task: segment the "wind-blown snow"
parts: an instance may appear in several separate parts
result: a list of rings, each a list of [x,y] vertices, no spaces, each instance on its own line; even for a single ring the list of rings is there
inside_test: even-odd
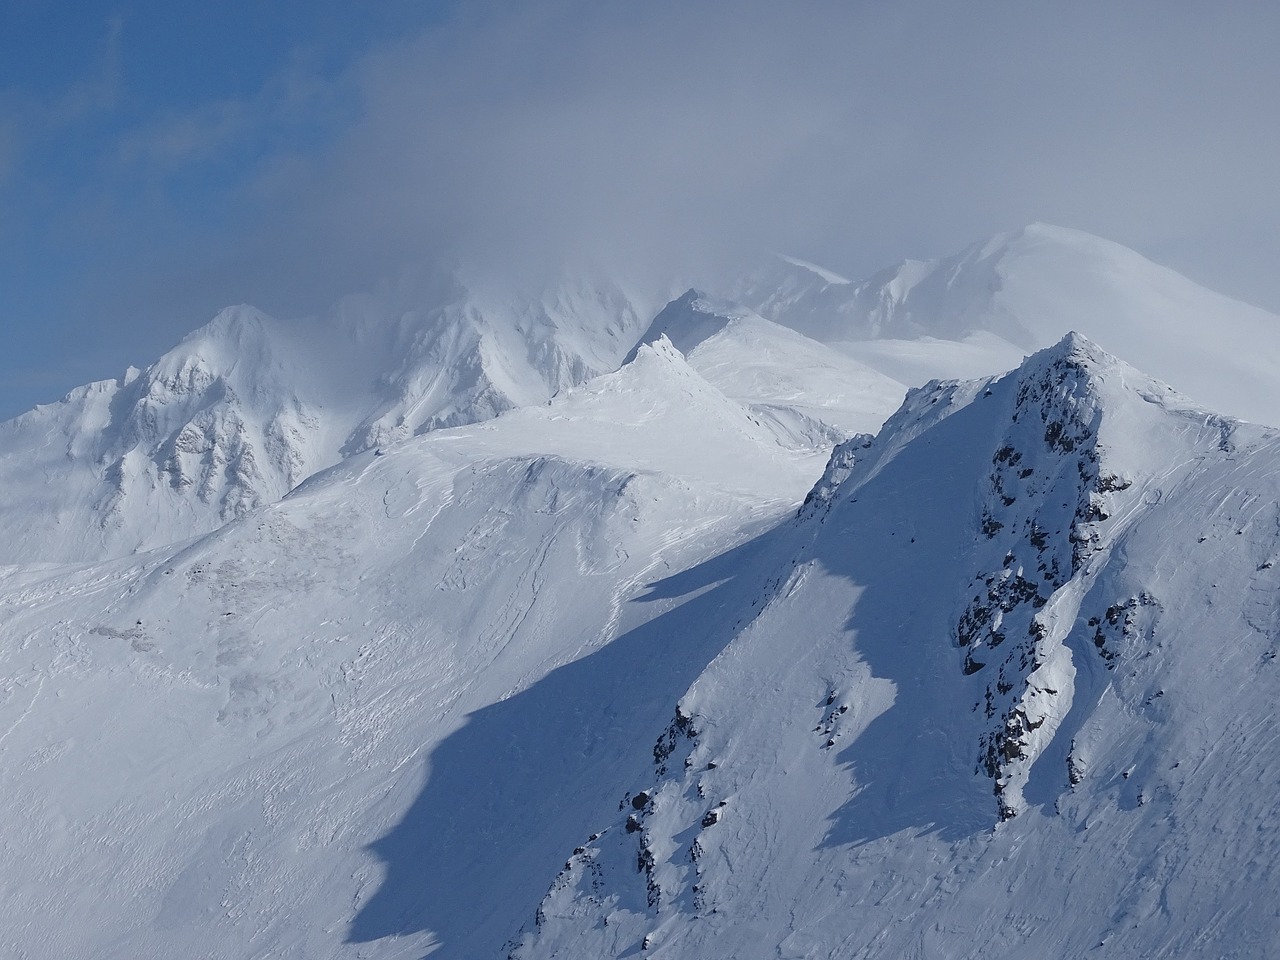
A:
[[[851,281],[831,271],[804,260],[779,254],[779,258],[786,263],[810,272],[814,274],[826,284],[849,284]]]

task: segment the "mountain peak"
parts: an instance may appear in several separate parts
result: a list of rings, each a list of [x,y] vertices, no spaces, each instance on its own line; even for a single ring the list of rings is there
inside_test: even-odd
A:
[[[656,316],[623,362],[631,362],[642,345],[655,343],[659,338],[665,338],[680,352],[687,355],[701,343],[723,330],[732,320],[753,314],[729,301],[720,300],[694,288],[667,304]]]
[[[1219,336],[1213,298],[1188,301],[1196,338],[1180,343],[1157,323],[1178,312],[1174,275],[1067,230],[1035,224],[942,261],[910,261],[863,284],[835,284],[805,263],[779,260],[777,301],[801,296],[832,325],[864,321],[868,341],[824,343],[694,288],[670,302],[620,369],[651,313],[605,284],[573,283],[525,299],[490,289],[356,301],[310,327],[233,306],[153,366],[0,427],[0,560],[0,609],[13,642],[0,645],[5,790],[0,794],[11,922],[0,933],[17,955],[217,956],[550,958],[954,955],[1076,957],[1258,956],[1279,939],[1280,747],[1272,716],[1280,688],[1280,435],[1187,406],[1109,337],[1127,328],[1200,358]],[[1016,352],[993,378],[885,381],[855,358],[939,352],[954,377],[966,352],[996,339]],[[1228,897],[1242,877],[1257,896]],[[1029,334],[1026,352],[1002,337]]]
[[[1026,359],[1023,366],[1032,366],[1038,363],[1069,363],[1075,365],[1109,366],[1121,362],[1084,335],[1073,330],[1068,332],[1056,343],[1039,351]]]
[[[224,307],[207,323],[191,332],[182,340],[180,344],[209,344],[214,343],[231,347],[243,347],[248,343],[262,338],[273,321],[271,317],[255,306],[245,303]]]

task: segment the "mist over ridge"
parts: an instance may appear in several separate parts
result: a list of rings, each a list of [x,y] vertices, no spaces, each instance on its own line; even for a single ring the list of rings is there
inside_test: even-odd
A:
[[[15,333],[0,403],[10,414],[157,354],[226,304],[250,302],[279,317],[320,313],[337,299],[421,264],[469,263],[495,275],[533,277],[591,261],[647,280],[698,279],[776,249],[858,278],[905,258],[944,257],[971,241],[1041,219],[1112,238],[1213,288],[1275,310],[1275,197],[1269,163],[1280,145],[1276,121],[1253,109],[1249,91],[1273,88],[1276,68],[1263,39],[1274,25],[1270,12],[1087,4],[1062,12],[994,2],[963,10],[931,0],[884,7],[823,1],[785,6],[761,2],[629,5],[562,1],[543,4],[439,5],[416,13],[394,3],[357,30],[324,3],[287,10],[252,37],[253,12],[239,8],[173,26],[143,2],[86,22],[64,56],[35,59],[17,28],[13,62],[29,69],[0,79],[0,241],[15,267],[0,293],[0,315]],[[199,66],[177,74],[174,49]]]

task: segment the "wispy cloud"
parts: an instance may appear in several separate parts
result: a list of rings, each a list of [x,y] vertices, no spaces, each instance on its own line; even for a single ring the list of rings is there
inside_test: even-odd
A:
[[[132,132],[122,138],[117,149],[120,162],[127,165],[142,164],[166,173],[181,164],[209,158],[231,143],[244,136],[253,123],[253,113],[244,102],[232,100],[225,100],[203,105],[184,114],[164,119],[143,130]]]
[[[80,176],[42,184],[89,268],[77,276],[81,301],[124,329],[148,322],[173,338],[221,303],[249,300],[279,312],[306,312],[416,260],[461,259],[509,272],[592,258],[636,273],[709,269],[778,247],[857,276],[901,257],[945,254],[980,236],[1039,219],[1079,227],[1125,242],[1210,284],[1279,308],[1280,198],[1272,170],[1280,148],[1280,119],[1259,100],[1280,84],[1280,64],[1270,50],[1280,13],[1258,5],[1079,3],[835,2],[550,0],[537,4],[492,0],[462,5],[409,33],[347,49],[338,67],[293,48],[263,84],[156,111],[133,113],[118,57],[129,48],[129,24],[111,26],[84,81],[57,100],[0,109],[0,172],[7,142],[11,185],[26,181],[35,107],[85,126],[93,111],[113,111],[118,121],[105,136],[86,137],[59,155],[85,154]]]
[[[202,163],[240,157],[246,148],[258,148],[238,172],[241,179],[252,179],[257,169],[254,160],[274,152],[316,147],[314,141],[306,139],[307,131],[327,126],[344,117],[338,105],[344,95],[344,83],[320,75],[304,53],[298,53],[260,88],[245,96],[216,99],[151,117],[122,132],[116,146],[116,159],[125,167],[138,168],[147,175],[162,178]]]
[[[106,19],[101,39],[94,56],[79,75],[63,87],[42,95],[33,95],[18,86],[0,90],[0,116],[4,117],[11,130],[22,131],[21,144],[23,148],[42,137],[59,132],[85,120],[113,112],[119,105],[122,87],[121,52],[125,24],[122,16],[114,15]]]
[[[1090,3],[1068,12],[1024,5],[777,3],[583,3],[497,6],[368,53],[339,80],[361,109],[353,123],[320,151],[281,149],[263,164],[247,197],[274,213],[260,234],[265,248],[294,251],[302,274],[308,257],[345,282],[382,264],[447,252],[506,265],[586,256],[648,266],[731,259],[750,249],[782,246],[858,273],[900,255],[942,253],[980,235],[1041,218],[1084,227],[1162,254],[1169,238],[1191,230],[1221,235],[1245,212],[1280,211],[1280,198],[1264,169],[1280,143],[1280,122],[1257,113],[1245,91],[1266,89],[1280,77],[1250,16],[1175,9],[1159,24],[1144,12]]]

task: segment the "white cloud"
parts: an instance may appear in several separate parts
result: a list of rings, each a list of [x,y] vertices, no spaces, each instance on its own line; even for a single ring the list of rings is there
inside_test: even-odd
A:
[[[469,4],[444,23],[364,51],[335,77],[295,58],[251,98],[215,100],[180,115],[147,118],[118,141],[114,155],[160,186],[175,177],[174,203],[216,209],[216,216],[194,218],[163,196],[149,205],[102,204],[103,237],[122,236],[116,218],[127,215],[133,237],[101,245],[116,262],[95,301],[124,324],[164,312],[175,336],[220,303],[250,300],[278,312],[306,312],[416,260],[459,257],[507,270],[538,269],[572,258],[606,259],[632,270],[695,269],[778,247],[857,276],[901,257],[947,254],[979,236],[1040,219],[1117,238],[1204,281],[1279,308],[1280,198],[1271,168],[1280,147],[1280,120],[1265,102],[1280,80],[1280,64],[1267,48],[1280,18],[1268,8],[1212,8],[1179,2],[1071,5],[910,0],[892,4],[824,1],[556,2]]]
[[[1058,220],[1141,246],[1158,256],[1189,229],[1224,233],[1244,213],[1280,212],[1268,168],[1280,142],[1280,124],[1255,99],[1280,73],[1265,53],[1264,25],[1244,16],[1162,6],[1159,21],[1147,10],[1087,4],[1068,11],[1027,4],[669,3],[572,3],[499,6],[372,52],[353,66],[342,81],[363,106],[358,119],[323,153],[281,152],[258,180],[253,197],[275,211],[265,245],[359,271],[444,251],[506,264],[591,255],[645,263],[713,259],[761,246],[784,246],[857,273],[900,255],[943,253],[980,235],[1036,219]]]

